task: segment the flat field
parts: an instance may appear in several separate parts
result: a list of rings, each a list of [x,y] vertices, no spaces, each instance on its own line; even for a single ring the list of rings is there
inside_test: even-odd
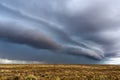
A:
[[[120,80],[120,66],[118,65],[43,65],[33,64],[19,65],[21,64],[17,65],[16,64],[12,65],[2,65],[1,63],[0,68],[0,80],[27,80],[26,77],[32,75],[38,79],[35,80]],[[34,80],[33,78],[32,80]]]

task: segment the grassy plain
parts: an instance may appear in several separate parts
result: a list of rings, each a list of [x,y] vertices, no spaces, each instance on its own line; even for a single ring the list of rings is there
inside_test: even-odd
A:
[[[56,80],[58,79],[53,79],[53,77],[59,77],[59,79],[57,80],[120,80],[120,66],[110,65],[42,65],[34,64],[26,65],[28,64],[24,65],[15,65],[17,64],[11,65],[2,65],[1,63],[0,68],[0,80],[26,80],[25,78],[30,75],[36,76],[37,80]],[[17,77],[20,79],[12,79],[16,77]]]

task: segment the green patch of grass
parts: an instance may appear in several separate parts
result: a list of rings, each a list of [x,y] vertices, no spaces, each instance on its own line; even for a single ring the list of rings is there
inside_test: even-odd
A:
[[[32,75],[30,75],[26,77],[25,80],[38,80],[36,76]]]

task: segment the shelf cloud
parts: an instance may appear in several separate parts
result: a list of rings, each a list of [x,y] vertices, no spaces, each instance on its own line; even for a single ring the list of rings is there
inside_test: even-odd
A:
[[[119,43],[120,39],[119,32],[120,34],[119,19],[119,8],[120,8],[119,4],[119,0],[114,1],[110,0],[97,0],[99,1],[93,0],[48,0],[42,0],[38,1],[32,0],[22,0],[18,1],[14,0],[8,1],[10,0],[1,0],[0,3],[0,40],[2,41],[9,42],[13,44],[25,45],[40,50],[47,50],[54,53],[59,54],[63,54],[77,56],[84,56],[90,58],[90,59],[101,60],[109,56],[114,56],[119,53],[120,41]]]

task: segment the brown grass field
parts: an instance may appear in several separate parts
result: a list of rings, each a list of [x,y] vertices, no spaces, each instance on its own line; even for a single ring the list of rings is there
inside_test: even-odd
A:
[[[27,65],[28,64],[24,65],[2,65],[1,63],[0,68],[0,80],[120,80],[120,66],[110,65],[39,65],[35,64]],[[27,76],[29,76],[32,75],[38,79],[26,79]]]

